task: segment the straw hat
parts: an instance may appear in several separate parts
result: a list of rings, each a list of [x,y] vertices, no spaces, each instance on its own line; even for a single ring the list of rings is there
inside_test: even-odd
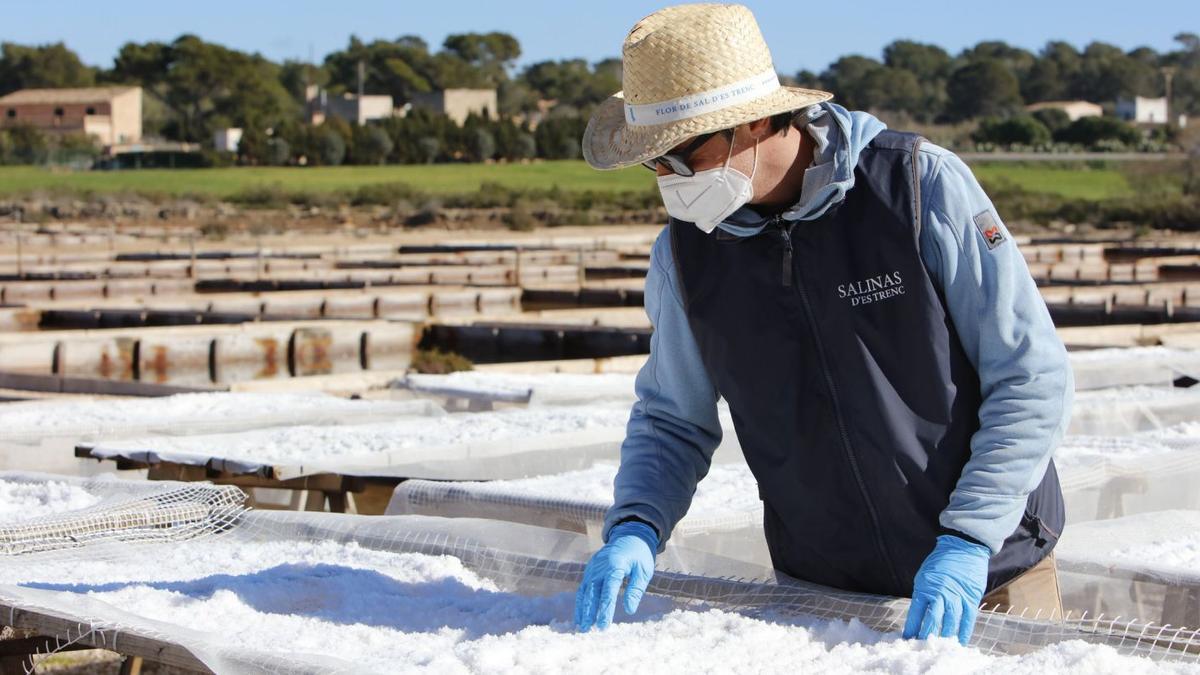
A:
[[[588,123],[582,142],[583,157],[595,169],[618,169],[660,156],[690,137],[731,127],[782,112],[798,109],[833,98],[829,92],[780,86],[769,51],[751,11],[743,5],[687,4],[662,9],[636,23],[622,47],[624,89],[600,104]]]

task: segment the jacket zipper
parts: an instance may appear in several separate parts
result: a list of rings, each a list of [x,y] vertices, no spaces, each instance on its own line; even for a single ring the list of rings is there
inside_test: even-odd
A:
[[[882,538],[879,518],[854,455],[839,404],[836,385],[829,368],[822,342],[805,288],[802,283],[796,283],[796,289],[802,303],[807,321],[815,343],[824,378],[830,393],[833,410],[844,452],[850,466],[871,520],[877,546],[897,587],[902,586],[894,564]],[[793,249],[791,233],[795,220],[784,225],[781,217],[777,216],[773,219],[783,238],[784,244],[782,283],[784,287],[792,287],[793,271],[792,265]]]
[[[784,248],[782,263],[782,273],[781,277],[783,287],[791,287],[793,274],[792,272],[793,244],[791,237],[791,233],[796,221],[791,221],[786,225],[783,224],[783,220],[780,216],[776,216],[772,219],[778,227],[783,240]]]

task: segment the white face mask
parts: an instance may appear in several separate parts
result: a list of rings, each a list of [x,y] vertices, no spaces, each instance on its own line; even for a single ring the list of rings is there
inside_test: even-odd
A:
[[[672,174],[657,177],[657,182],[668,214],[676,219],[693,223],[705,233],[710,233],[727,217],[750,200],[753,196],[752,180],[757,166],[757,139],[755,143],[752,171],[750,177],[730,167],[729,162],[732,156],[733,144],[731,138],[730,153],[723,166],[698,172],[688,177]]]

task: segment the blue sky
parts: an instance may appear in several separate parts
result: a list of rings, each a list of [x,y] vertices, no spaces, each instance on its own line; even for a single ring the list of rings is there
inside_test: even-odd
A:
[[[260,52],[273,59],[317,57],[344,46],[352,33],[369,40],[416,33],[437,48],[448,33],[499,30],[515,34],[523,47],[522,65],[546,59],[582,57],[592,61],[618,55],[624,34],[639,18],[668,3],[637,0],[595,0],[585,3],[568,0],[427,0],[293,1],[257,0],[111,0],[83,3],[36,0],[0,0],[0,40],[27,44],[64,41],[90,64],[108,66],[120,45],[128,41],[170,40],[184,31],[242,50]],[[1182,31],[1200,33],[1200,4],[1194,0],[1089,1],[1011,0],[1004,2],[897,0],[826,0],[815,2],[777,1],[749,1],[771,46],[777,70],[790,75],[803,68],[819,71],[838,56],[855,53],[878,57],[883,46],[894,39],[907,38],[940,45],[953,53],[984,39],[1000,39],[1035,51],[1050,39],[1063,39],[1078,46],[1097,39],[1128,49],[1145,45],[1161,51],[1174,49],[1173,35]]]

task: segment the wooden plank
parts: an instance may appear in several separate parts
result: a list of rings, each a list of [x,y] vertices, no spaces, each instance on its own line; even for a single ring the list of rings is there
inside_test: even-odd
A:
[[[119,673],[121,675],[140,675],[142,671],[143,661],[142,657],[136,656],[129,656],[122,663]]]
[[[337,492],[332,492],[324,493],[327,498],[329,506],[330,513],[346,513],[347,509],[347,493],[342,490]]]
[[[306,511],[323,511],[325,506],[325,499],[326,493],[318,490],[310,490],[307,494],[304,509]]]
[[[169,480],[189,482],[207,481],[222,485],[234,485],[240,487],[255,487],[298,490],[318,490],[330,492],[360,491],[365,484],[365,478],[328,473],[321,473],[283,480],[269,476],[262,476],[251,474],[239,474],[226,471],[218,471],[207,467],[166,462],[160,462],[149,466],[149,479],[154,480]]]
[[[185,648],[177,644],[132,631],[98,630],[75,642],[85,647],[115,651],[125,655],[138,657],[166,665],[201,673],[213,672]],[[67,617],[48,612],[11,606],[0,602],[0,616],[8,617],[11,627],[18,629],[26,629],[38,635],[76,636],[83,621],[77,617]]]
[[[37,636],[22,638],[0,640],[0,657],[11,657],[15,656],[24,657],[34,654],[42,654],[54,651],[61,652],[87,650],[92,648],[87,645],[73,644],[59,649],[55,649],[56,638],[49,636]]]
[[[394,481],[369,481],[360,492],[353,493],[350,497],[353,501],[355,512],[361,515],[383,515],[386,511],[387,506],[398,482]]]
[[[47,374],[34,374],[11,372],[0,372],[0,385],[5,388],[56,393],[93,394],[116,396],[158,397],[185,393],[208,392],[220,390],[212,387],[186,387],[151,383],[62,376]]]
[[[273,477],[217,471],[207,467],[166,462],[152,464],[116,459],[119,468],[143,468],[148,470],[147,479],[186,482],[210,482],[220,485],[233,485],[244,488],[266,488],[291,490],[299,494],[307,491],[303,507],[307,511],[324,511],[327,501],[330,512],[338,513],[354,512],[373,515],[384,514],[393,489],[403,479],[373,478],[323,473],[288,479],[278,479]],[[90,446],[82,445],[76,448],[76,457],[90,458]],[[295,500],[295,508],[300,506],[300,502]]]

